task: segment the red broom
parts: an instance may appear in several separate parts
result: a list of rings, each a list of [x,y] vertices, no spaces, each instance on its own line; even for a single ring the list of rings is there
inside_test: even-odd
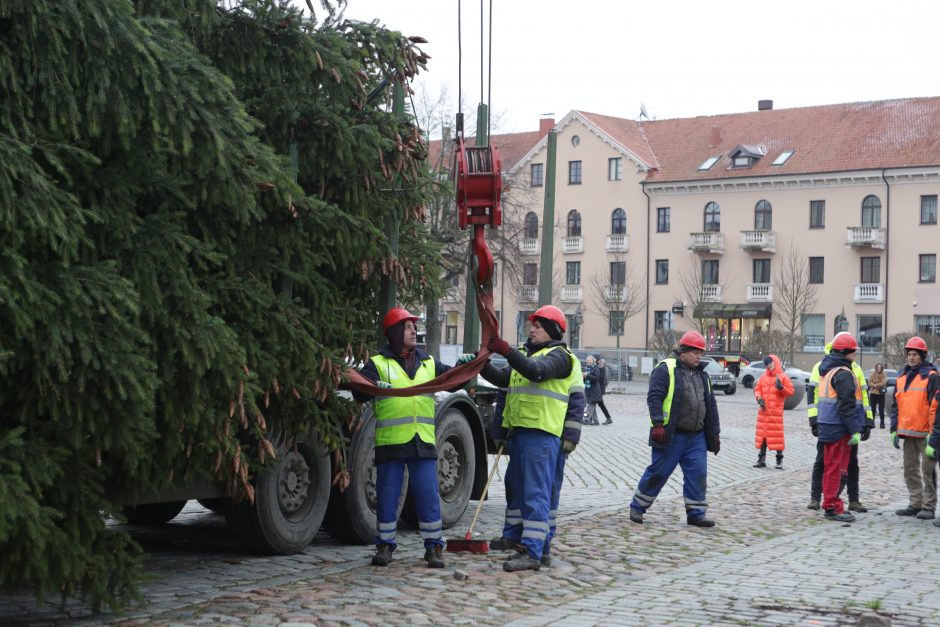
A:
[[[468,552],[480,554],[488,553],[489,549],[489,545],[487,540],[475,540],[471,539],[471,534],[480,512],[491,482],[495,474],[503,449],[502,443],[498,450],[496,458],[475,511],[474,515],[464,539],[455,539],[447,541],[446,548],[447,552]]]

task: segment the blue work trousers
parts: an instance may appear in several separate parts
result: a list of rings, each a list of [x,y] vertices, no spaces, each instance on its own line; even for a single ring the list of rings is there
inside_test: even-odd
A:
[[[704,517],[707,509],[706,495],[707,479],[707,451],[704,431],[693,433],[673,433],[670,445],[666,448],[652,448],[652,463],[648,466],[639,483],[630,505],[631,508],[645,513],[658,495],[677,466],[681,466],[683,474],[683,492],[687,517],[693,519]]]
[[[407,465],[409,476],[408,489],[416,504],[420,533],[426,548],[444,545],[437,470],[437,460],[430,458],[410,457],[390,460],[376,465],[377,514],[378,534],[375,539],[376,545],[384,543],[397,547],[396,536],[399,500],[401,495],[405,469]]]
[[[561,447],[559,447],[554,472],[549,514],[549,532],[543,550],[543,555],[549,555],[551,542],[556,533],[556,522],[558,509],[560,501],[560,493],[563,485],[565,464],[568,456]],[[512,460],[511,458],[504,477],[504,482],[506,489],[507,506],[502,537],[513,539],[518,542],[522,534],[522,515],[520,510],[511,510],[508,505],[511,493],[511,484]]]
[[[561,450],[559,438],[547,432],[535,429],[515,429],[508,440],[510,460],[506,475],[507,501],[506,517],[503,535],[525,547],[531,557],[541,559],[546,545],[550,540],[550,524],[552,507],[557,508],[557,496],[560,492],[560,479],[555,491],[555,475]]]

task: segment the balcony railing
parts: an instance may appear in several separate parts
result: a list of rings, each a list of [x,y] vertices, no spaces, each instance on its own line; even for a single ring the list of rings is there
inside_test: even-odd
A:
[[[518,245],[520,253],[527,255],[533,255],[538,253],[538,240],[533,238],[528,238],[519,240]]]
[[[724,247],[723,234],[719,232],[700,232],[698,233],[690,233],[690,238],[689,249],[698,252],[703,252],[720,254],[724,252]]]
[[[534,285],[522,285],[518,287],[518,300],[522,302],[535,302],[538,298],[538,286]]]
[[[607,241],[606,250],[614,252],[626,252],[628,249],[629,241],[626,234],[611,234],[607,236]]]
[[[862,283],[855,284],[854,295],[854,303],[884,303],[884,295],[883,284],[879,283]]]
[[[749,302],[773,302],[773,288],[771,283],[754,283],[747,285],[747,291],[746,300]]]
[[[702,302],[721,302],[721,284],[704,284],[701,291],[702,295]]]
[[[563,253],[578,253],[583,252],[583,240],[582,236],[564,236],[562,244]]]
[[[604,298],[609,302],[623,302],[626,298],[626,287],[623,285],[607,285],[604,289]]]
[[[885,249],[886,230],[881,227],[849,227],[847,237],[847,245],[853,247],[867,247],[881,249]]]
[[[583,302],[583,290],[581,285],[562,285],[561,300],[564,302]]]
[[[746,250],[751,250],[765,252],[775,252],[776,248],[776,234],[774,231],[754,230],[740,231],[740,248]]]

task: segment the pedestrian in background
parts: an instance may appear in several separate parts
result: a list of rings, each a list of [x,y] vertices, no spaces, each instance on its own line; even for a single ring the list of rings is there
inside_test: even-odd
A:
[[[765,372],[754,384],[754,394],[759,407],[755,437],[755,447],[759,450],[758,459],[755,468],[766,468],[766,454],[768,450],[776,451],[776,469],[782,470],[785,446],[784,427],[784,400],[795,392],[791,380],[783,371],[779,358],[772,354],[764,357]]]
[[[651,425],[648,444],[651,448],[652,460],[639,482],[630,505],[630,520],[642,525],[645,514],[677,466],[681,466],[683,474],[683,493],[688,524],[703,527],[712,527],[716,523],[706,517],[707,450],[717,455],[720,450],[720,424],[716,401],[707,375],[701,361],[705,348],[704,336],[691,330],[682,336],[672,358],[663,359],[651,372],[647,399]]]
[[[602,374],[594,355],[588,355],[585,360],[584,383],[587,406],[585,420],[585,424],[595,426],[599,425],[597,414],[597,405],[603,401]]]
[[[902,448],[899,441],[903,439],[903,475],[909,495],[909,506],[894,512],[899,516],[915,516],[920,519],[934,519],[937,500],[936,487],[936,460],[926,456],[927,439],[935,419],[938,403],[937,395],[940,390],[940,376],[932,363],[927,360],[927,344],[922,338],[913,335],[905,345],[907,363],[898,376],[895,388],[895,400],[891,415],[890,437],[894,448]]]
[[[880,428],[885,428],[885,405],[886,397],[887,377],[882,363],[877,363],[873,372],[868,379],[868,388],[870,401],[872,408],[873,414],[878,414],[880,421]]]
[[[600,398],[597,403],[597,405],[602,411],[606,419],[602,424],[607,425],[612,424],[611,415],[605,403],[604,398],[609,380],[609,370],[606,364],[606,360],[602,357],[596,357],[597,361],[597,367],[599,371],[599,376],[601,393]]]

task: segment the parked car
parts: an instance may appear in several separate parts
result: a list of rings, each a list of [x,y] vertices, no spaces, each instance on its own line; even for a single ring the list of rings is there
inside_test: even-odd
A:
[[[898,371],[895,369],[891,369],[885,368],[884,372],[887,378],[887,387],[895,387],[898,374]],[[875,369],[869,369],[864,371],[864,374],[867,380],[871,376]]]
[[[711,358],[702,357],[701,363],[705,364],[705,370],[709,377],[711,384],[713,390],[723,390],[726,395],[733,395],[736,391],[736,383],[734,375]]]
[[[766,370],[766,368],[761,360],[758,360],[740,369],[740,381],[743,386],[747,388],[752,388],[756,379],[763,375]],[[794,384],[804,387],[809,383],[811,373],[795,367],[789,366],[784,366],[785,373],[793,380]]]

